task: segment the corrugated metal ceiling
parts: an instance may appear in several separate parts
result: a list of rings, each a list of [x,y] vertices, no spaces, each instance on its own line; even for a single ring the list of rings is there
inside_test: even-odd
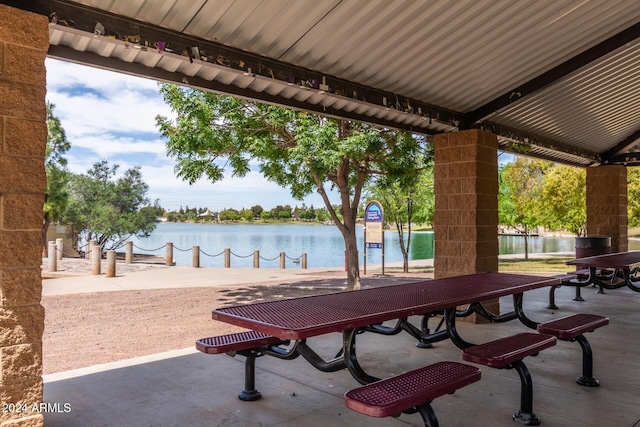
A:
[[[190,60],[179,54],[137,48],[120,40],[90,34],[80,28],[51,25],[52,52],[72,51],[97,55],[110,61],[141,64],[159,71],[182,74],[189,84],[222,91],[229,86],[229,93],[244,95],[261,94],[263,100],[340,115],[346,115],[431,133],[455,130],[464,125],[446,110],[463,114],[484,111],[489,103],[630,28],[632,40],[568,74],[539,86],[531,93],[512,92],[514,102],[503,104],[478,120],[489,120],[494,129],[513,129],[517,132],[499,134],[501,142],[518,141],[534,144],[529,153],[579,165],[597,164],[606,152],[613,156],[633,152],[640,130],[640,46],[639,42],[640,2],[629,0],[458,0],[313,0],[81,0],[76,2],[32,0],[52,8],[80,4],[212,42],[309,70],[318,76],[341,79],[391,95],[378,99],[376,91],[368,95],[319,90],[260,72],[214,60]],[[437,106],[447,119],[427,107]],[[109,68],[107,61],[93,61]],[[161,74],[149,72],[149,76],[156,79]],[[212,88],[199,82],[212,82]]]

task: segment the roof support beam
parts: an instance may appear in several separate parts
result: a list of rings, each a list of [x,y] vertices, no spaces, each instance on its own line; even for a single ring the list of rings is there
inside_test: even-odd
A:
[[[531,146],[537,146],[548,150],[560,152],[585,159],[589,159],[594,163],[600,163],[601,159],[599,154],[594,152],[573,147],[560,142],[539,135],[512,128],[489,121],[484,121],[478,127],[510,140],[517,141],[512,147],[504,147],[505,150],[513,153],[526,155]],[[536,153],[536,157],[543,157]],[[556,159],[551,161],[560,161]]]
[[[571,73],[593,62],[632,41],[640,37],[640,22],[615,35],[533,79],[511,90],[469,113],[469,119],[470,123],[480,123],[510,104],[526,97],[556,82]]]
[[[342,110],[307,103],[293,99],[287,99],[269,94],[265,92],[259,92],[215,81],[207,80],[193,76],[184,76],[183,74],[145,66],[141,64],[122,61],[117,61],[95,54],[77,51],[66,47],[52,45],[49,49],[48,57],[85,65],[89,65],[103,69],[174,84],[220,93],[275,105],[282,105],[299,110],[308,111],[340,119],[345,119],[364,122],[380,126],[404,130],[424,134],[434,134],[427,129],[414,127],[410,125]]]
[[[72,29],[93,34],[97,22],[103,25],[106,35],[117,40],[133,40],[131,45],[144,49],[155,49],[154,44],[162,43],[163,49],[187,56],[193,61],[199,58],[232,70],[256,75],[288,84],[300,91],[313,90],[321,91],[367,104],[374,110],[395,110],[420,118],[445,124],[453,128],[468,128],[468,122],[465,114],[422,102],[390,92],[356,83],[232,47],[213,41],[199,38],[66,0],[32,0],[28,2],[12,0],[10,5],[37,13],[49,15],[54,10],[59,20],[73,20]],[[289,98],[279,97],[200,79],[202,83],[193,86],[303,110],[311,111],[343,118],[429,134],[438,132],[428,128],[414,128],[399,121],[380,119],[369,115],[354,113],[347,110],[327,108]],[[76,62],[97,65],[104,68],[123,71],[130,68],[129,63],[115,58],[92,58],[97,55],[70,52],[71,48],[63,49],[53,45],[51,52],[57,52],[58,57]],[[159,71],[151,66],[135,72],[141,76],[153,77]],[[180,82],[173,77],[164,80]],[[191,83],[196,79],[187,77]],[[198,57],[194,56],[193,51],[198,52]]]
[[[640,129],[638,129],[614,147],[602,155],[603,163],[607,164],[612,163],[624,163],[625,159],[631,155],[623,153],[630,151],[629,150],[639,143],[640,137]],[[640,158],[640,153],[637,153],[635,157]]]

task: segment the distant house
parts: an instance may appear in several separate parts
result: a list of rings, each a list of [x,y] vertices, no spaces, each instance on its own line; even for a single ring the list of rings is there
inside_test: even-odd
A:
[[[210,211],[210,210],[207,209],[206,211],[198,215],[198,218],[211,221],[212,220],[218,220],[218,214]]]

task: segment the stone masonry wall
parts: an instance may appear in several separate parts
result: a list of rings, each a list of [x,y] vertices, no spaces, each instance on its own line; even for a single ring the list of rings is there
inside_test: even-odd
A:
[[[626,166],[612,165],[587,168],[587,236],[611,236],[612,252],[628,251],[627,173]]]
[[[0,426],[43,426],[43,417],[37,409],[42,401],[42,337],[44,326],[44,311],[41,305],[41,273],[40,268],[42,252],[40,237],[45,186],[44,155],[47,137],[45,95],[46,91],[46,74],[44,62],[49,44],[48,18],[0,5],[0,402],[3,406],[0,415]]]
[[[434,260],[435,278],[442,278],[480,272],[493,272],[498,270],[498,227],[497,198],[498,192],[497,137],[491,133],[479,130],[470,130],[454,133],[440,134],[435,137],[435,175]],[[494,301],[484,306],[495,313],[499,312],[498,302]]]

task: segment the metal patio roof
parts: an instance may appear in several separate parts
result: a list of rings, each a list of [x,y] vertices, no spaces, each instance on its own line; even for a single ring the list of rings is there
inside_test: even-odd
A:
[[[50,16],[50,55],[51,57],[345,118],[431,134],[481,127],[497,134],[502,149],[579,166],[606,164],[640,165],[640,2],[635,0],[169,0],[13,0],[0,2]]]

